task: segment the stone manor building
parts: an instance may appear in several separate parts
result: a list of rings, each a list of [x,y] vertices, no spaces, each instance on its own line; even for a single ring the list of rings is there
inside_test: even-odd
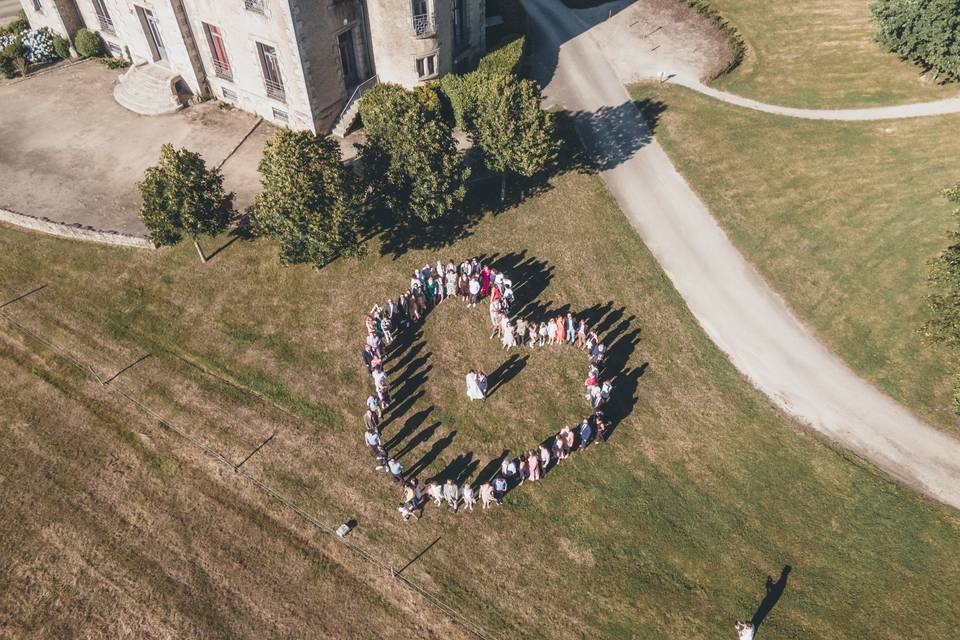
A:
[[[394,82],[408,87],[473,64],[485,50],[485,0],[20,0],[33,27],[46,27],[71,38],[81,26],[99,32],[114,56],[128,57],[134,64],[119,80],[113,94],[121,104],[139,113],[156,114],[177,110],[185,100],[211,98],[223,100],[280,125],[322,133],[332,131],[343,136],[355,118],[359,96],[376,82]]]

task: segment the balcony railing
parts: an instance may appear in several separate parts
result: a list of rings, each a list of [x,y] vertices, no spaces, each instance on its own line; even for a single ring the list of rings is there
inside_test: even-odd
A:
[[[98,12],[97,16],[101,31],[106,32],[111,34],[115,34],[115,29],[114,24],[110,16]]]
[[[228,64],[225,64],[213,58],[212,63],[215,75],[219,78],[229,81],[233,81],[233,77],[232,70]]]
[[[417,38],[430,37],[436,34],[436,17],[434,12],[430,12],[413,16],[413,33]]]
[[[265,14],[265,4],[264,0],[244,0],[244,3],[246,10],[262,14]]]
[[[264,83],[267,96],[278,101],[285,102],[285,90],[283,84],[275,81],[264,78]]]

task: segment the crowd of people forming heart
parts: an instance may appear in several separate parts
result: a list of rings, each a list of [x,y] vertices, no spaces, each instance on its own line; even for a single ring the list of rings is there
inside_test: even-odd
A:
[[[510,315],[514,300],[513,282],[507,275],[473,257],[456,265],[450,260],[445,266],[441,261],[414,271],[409,288],[396,299],[373,307],[365,320],[366,336],[363,361],[371,377],[374,391],[367,399],[363,422],[365,429],[364,440],[376,462],[376,470],[386,470],[404,491],[399,511],[403,519],[419,518],[431,498],[438,507],[446,503],[455,513],[461,508],[472,511],[479,498],[483,509],[501,504],[505,494],[527,481],[535,482],[572,453],[605,441],[609,425],[602,408],[610,398],[613,389],[611,381],[603,379],[607,349],[584,319],[578,319],[570,312],[536,322]],[[593,413],[574,428],[566,426],[538,446],[516,456],[505,458],[493,478],[476,488],[468,481],[459,486],[452,480],[431,479],[425,486],[415,477],[405,477],[405,469],[399,460],[390,456],[381,439],[380,426],[384,411],[392,405],[391,388],[384,366],[387,352],[399,333],[419,323],[431,309],[445,301],[459,299],[472,308],[489,299],[491,339],[498,338],[504,349],[532,349],[555,345],[573,346],[587,353],[589,370],[584,382],[585,397]],[[471,370],[466,375],[466,395],[472,401],[484,401],[490,388],[483,370]]]

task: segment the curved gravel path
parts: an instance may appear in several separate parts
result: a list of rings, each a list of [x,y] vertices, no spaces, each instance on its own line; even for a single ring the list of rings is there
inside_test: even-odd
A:
[[[626,91],[588,31],[572,12],[555,0],[523,0],[534,27],[540,71],[553,76],[546,90],[550,99],[575,112],[580,134],[602,168],[601,176],[620,207],[663,268],[704,330],[745,376],[783,410],[871,462],[890,475],[949,505],[960,508],[960,441],[938,431],[861,379],[817,340],[737,250],[658,145]]]
[[[712,88],[695,79],[679,74],[669,79],[669,83],[681,85],[718,100],[738,106],[772,114],[805,119],[839,121],[869,121],[933,116],[960,113],[960,96],[953,98],[935,101],[880,107],[848,109],[804,109],[767,104]]]

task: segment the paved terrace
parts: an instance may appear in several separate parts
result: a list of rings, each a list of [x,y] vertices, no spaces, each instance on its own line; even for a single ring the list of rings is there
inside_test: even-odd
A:
[[[258,118],[243,111],[221,108],[214,100],[167,116],[148,117],[135,114],[114,103],[111,90],[119,73],[90,61],[56,69],[22,81],[0,85],[0,208],[58,221],[133,234],[146,233],[137,216],[140,202],[135,186],[147,167],[156,162],[161,145],[168,142],[200,152],[211,166],[221,164],[255,127]],[[274,129],[263,122],[223,167],[228,188],[236,192],[238,210],[250,205],[260,184],[255,172],[262,146]]]

